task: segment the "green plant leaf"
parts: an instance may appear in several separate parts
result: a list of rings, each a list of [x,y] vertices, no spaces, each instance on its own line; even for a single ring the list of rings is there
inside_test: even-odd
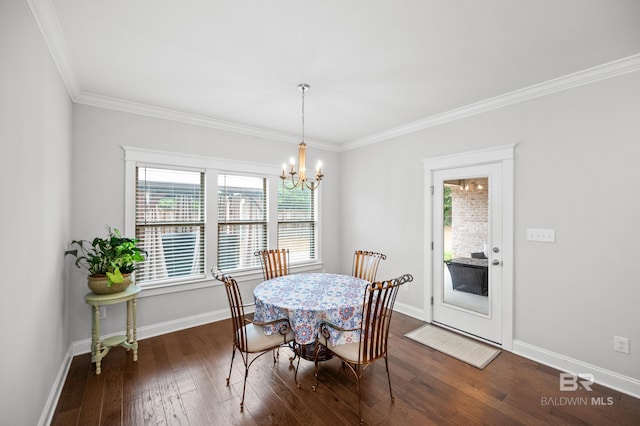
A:
[[[123,276],[118,268],[116,268],[113,273],[111,272],[106,272],[106,274],[109,279],[109,286],[111,286],[111,284],[116,284],[121,283],[125,280]]]

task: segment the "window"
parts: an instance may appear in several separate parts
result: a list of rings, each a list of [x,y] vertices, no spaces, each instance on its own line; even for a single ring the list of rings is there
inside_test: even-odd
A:
[[[204,206],[204,173],[200,171],[190,171],[160,168],[136,167],[136,237],[139,241],[139,245],[147,252],[146,259],[136,274],[136,281],[140,283],[157,282],[179,279],[204,277],[204,235],[205,225]]]
[[[153,290],[154,294],[194,289],[210,285],[209,271],[216,265],[225,272],[250,279],[260,276],[260,259],[253,254],[258,250],[279,247],[289,249],[291,263],[300,265],[301,270],[317,270],[321,266],[315,264],[319,259],[318,244],[319,222],[317,216],[319,205],[317,192],[282,189],[279,177],[280,170],[277,166],[123,146],[125,153],[125,234],[136,236],[147,255],[136,274],[136,283]]]
[[[278,196],[278,248],[288,248],[290,253],[290,261],[293,263],[314,260],[316,259],[315,247],[316,223],[315,192],[307,190],[288,190],[279,185]]]
[[[224,174],[219,174],[218,182],[218,267],[224,271],[260,266],[260,259],[254,255],[255,251],[267,248],[267,178]]]

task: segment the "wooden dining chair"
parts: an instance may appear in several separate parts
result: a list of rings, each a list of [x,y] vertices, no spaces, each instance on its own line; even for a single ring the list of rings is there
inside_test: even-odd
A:
[[[380,261],[386,259],[386,255],[380,253],[360,250],[356,250],[354,254],[352,273],[353,276],[364,279],[370,282],[375,281],[378,268]]]
[[[224,283],[228,299],[231,315],[233,331],[233,349],[229,374],[226,380],[226,385],[229,386],[232,369],[236,351],[240,353],[245,368],[243,390],[240,408],[243,412],[247,378],[250,366],[259,357],[270,351],[273,351],[274,365],[276,361],[276,355],[278,348],[294,340],[294,334],[287,320],[283,319],[267,323],[260,323],[246,319],[244,308],[255,304],[243,304],[237,281],[217,268],[213,268],[211,273],[218,280]],[[271,335],[266,335],[264,329],[266,324],[279,324],[279,332]],[[250,360],[250,354],[257,354],[254,358]]]
[[[322,348],[340,358],[355,376],[358,395],[358,413],[361,425],[363,421],[361,410],[361,379],[366,368],[376,360],[384,357],[388,379],[389,390],[392,403],[394,399],[391,387],[387,351],[390,322],[397,293],[400,286],[413,280],[412,275],[406,274],[397,278],[385,281],[375,282],[366,286],[364,294],[360,328],[344,329],[327,322],[321,323],[316,347],[315,370],[314,368],[315,384],[311,390],[316,391],[318,384],[318,354]],[[339,333],[349,331],[360,331],[360,341],[332,346],[330,342],[332,333]]]
[[[265,281],[276,277],[288,275],[289,273],[289,250],[285,248],[279,249],[266,249],[257,251],[253,254],[260,257],[264,279]]]

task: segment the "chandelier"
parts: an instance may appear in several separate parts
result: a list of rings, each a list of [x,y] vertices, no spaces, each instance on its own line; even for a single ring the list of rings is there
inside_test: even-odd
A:
[[[295,170],[295,161],[293,157],[291,158],[289,171],[287,172],[286,164],[283,164],[281,177],[283,185],[286,189],[294,189],[299,187],[303,190],[307,188],[312,191],[318,188],[320,182],[324,176],[321,169],[321,164],[319,161],[316,167],[315,177],[315,181],[307,178],[306,165],[306,152],[307,146],[304,141],[304,95],[310,86],[306,84],[300,84],[296,87],[302,92],[302,140],[298,147],[298,171]],[[287,173],[290,177],[290,184],[287,180],[288,178]]]

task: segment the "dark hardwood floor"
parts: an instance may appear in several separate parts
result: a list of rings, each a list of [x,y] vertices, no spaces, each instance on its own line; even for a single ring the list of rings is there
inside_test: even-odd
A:
[[[299,373],[302,389],[295,388],[293,371],[288,368],[289,349],[281,349],[279,361],[274,367],[271,355],[267,354],[254,363],[249,374],[244,413],[239,408],[242,379],[241,361],[236,358],[230,388],[225,386],[231,353],[230,321],[223,321],[139,341],[139,362],[132,362],[132,354],[121,348],[114,348],[102,362],[102,375],[96,376],[88,353],[73,359],[53,420],[54,425],[352,425],[358,424],[356,387],[353,375],[335,359],[322,363],[319,374],[320,384],[317,392],[312,392],[313,364],[302,360]],[[597,385],[590,391],[559,391],[559,371],[504,351],[482,371],[406,338],[404,334],[420,326],[422,322],[395,312],[392,322],[392,334],[389,346],[389,361],[395,402],[391,404],[383,359],[365,371],[363,382],[363,415],[366,425],[469,425],[560,424],[583,425],[640,425],[640,400]]]

